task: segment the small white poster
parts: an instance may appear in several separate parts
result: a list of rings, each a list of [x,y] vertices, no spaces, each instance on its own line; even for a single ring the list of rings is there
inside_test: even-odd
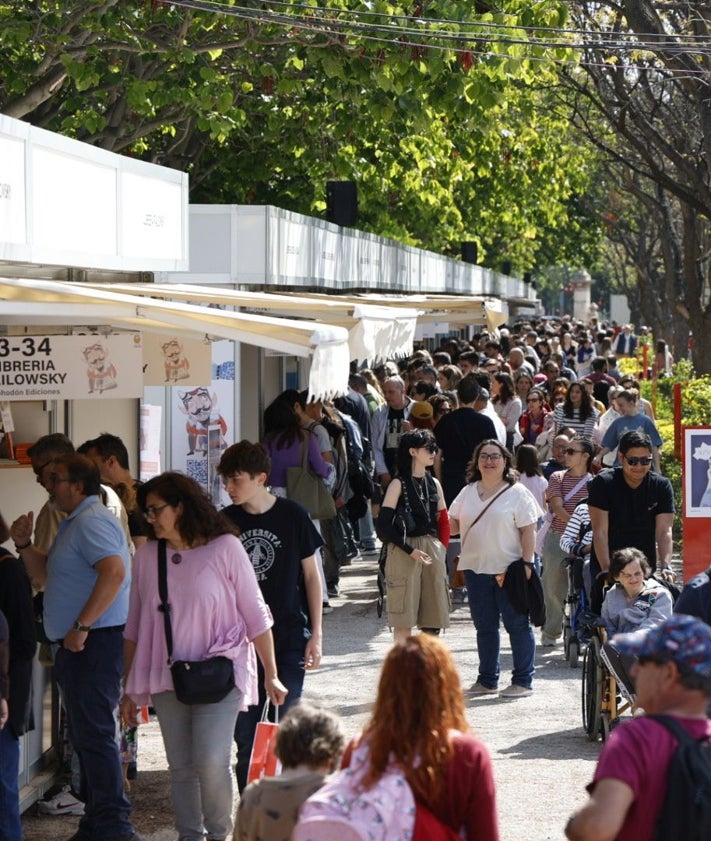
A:
[[[0,336],[0,400],[18,401],[123,398],[141,397],[143,392],[142,365],[142,342],[140,333],[94,335]]]

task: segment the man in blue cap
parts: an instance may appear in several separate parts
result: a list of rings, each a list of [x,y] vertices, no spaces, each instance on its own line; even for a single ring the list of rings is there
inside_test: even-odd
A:
[[[706,716],[706,708],[711,698],[711,627],[691,616],[675,615],[651,629],[616,635],[612,642],[620,653],[638,658],[631,674],[635,682],[636,702],[646,713],[616,727],[602,749],[592,784],[588,785],[589,802],[571,817],[566,827],[566,837],[572,841],[653,841],[667,791],[670,765],[679,743],[671,731],[651,716],[663,714],[679,724],[696,740],[711,740],[711,722]]]

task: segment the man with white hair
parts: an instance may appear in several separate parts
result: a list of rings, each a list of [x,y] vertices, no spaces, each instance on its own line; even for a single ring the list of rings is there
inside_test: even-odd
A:
[[[384,490],[395,475],[397,449],[401,434],[409,428],[408,418],[414,402],[406,393],[405,383],[400,376],[392,376],[385,380],[382,387],[385,403],[374,412],[371,418],[372,443],[375,463],[375,469]]]
[[[635,357],[638,339],[633,333],[633,324],[625,324],[621,332],[617,336],[613,348],[614,354],[619,357]]]

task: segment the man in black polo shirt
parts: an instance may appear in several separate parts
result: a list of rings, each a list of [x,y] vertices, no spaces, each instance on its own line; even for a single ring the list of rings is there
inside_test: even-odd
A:
[[[435,458],[434,467],[435,474],[442,484],[447,506],[451,504],[456,496],[466,483],[466,469],[476,447],[482,441],[488,439],[497,439],[496,429],[490,418],[475,410],[474,405],[481,391],[477,382],[470,376],[466,376],[457,385],[459,408],[442,417],[435,427],[434,433],[439,449]]]
[[[659,567],[664,577],[671,579],[672,529],[675,508],[672,485],[669,479],[651,471],[652,461],[652,442],[646,434],[636,431],[629,431],[620,439],[618,453],[621,467],[603,470],[588,483],[588,502],[593,534],[593,546],[590,571],[593,579],[592,610],[600,613],[604,575],[609,568],[611,555],[615,550],[631,546],[643,552],[647,558],[653,571]]]

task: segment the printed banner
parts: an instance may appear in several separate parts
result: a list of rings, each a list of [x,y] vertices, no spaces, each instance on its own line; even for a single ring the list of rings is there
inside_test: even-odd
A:
[[[0,400],[21,401],[44,400],[94,399],[140,397],[143,392],[142,363],[142,339],[139,333],[104,335],[0,336]]]
[[[211,343],[205,340],[181,338],[176,336],[147,333],[143,335],[144,386],[163,386],[167,385],[196,386],[210,381],[212,358]]]

